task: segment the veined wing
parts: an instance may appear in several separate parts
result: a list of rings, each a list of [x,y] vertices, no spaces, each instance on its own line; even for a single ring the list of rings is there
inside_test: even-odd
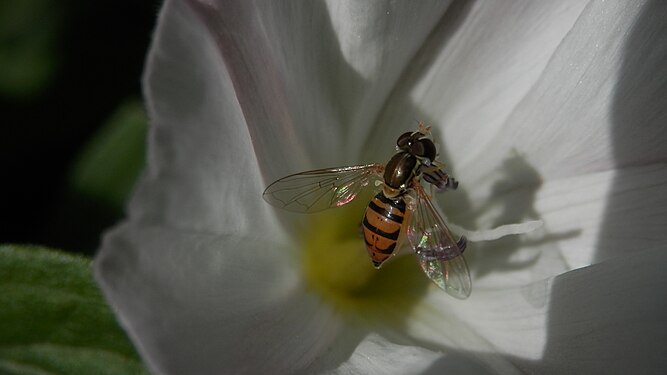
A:
[[[413,187],[415,200],[411,212],[407,230],[407,237],[417,256],[424,273],[437,285],[449,294],[460,299],[465,299],[471,294],[471,280],[468,268],[462,253],[465,248],[465,240],[463,236],[457,243],[441,216],[419,182],[415,182]]]
[[[363,188],[380,179],[385,167],[381,164],[370,164],[364,165],[324,169],[310,171],[289,175],[274,182],[266,188],[263,194],[264,199],[272,205],[289,211],[301,213],[311,213],[321,211],[329,208],[342,206],[352,201]]]

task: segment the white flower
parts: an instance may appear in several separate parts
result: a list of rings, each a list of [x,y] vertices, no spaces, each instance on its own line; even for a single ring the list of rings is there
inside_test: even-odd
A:
[[[148,61],[144,86],[151,123],[148,166],[129,205],[127,220],[105,236],[96,264],[97,280],[153,372],[173,374],[280,373],[537,373],[647,373],[665,366],[667,307],[664,297],[667,226],[667,135],[667,49],[666,10],[662,2],[453,2],[335,1],[331,2],[166,1]],[[473,293],[467,301],[456,300],[430,285],[411,256],[399,259],[379,271],[372,269],[357,233],[361,206],[337,209],[316,217],[277,213],[260,198],[266,184],[285,175],[309,169],[387,161],[397,135],[414,128],[417,119],[433,125],[443,160],[461,184],[459,190],[437,197],[452,222],[480,229],[539,218],[546,224],[540,233],[471,245],[466,253],[473,278]]]

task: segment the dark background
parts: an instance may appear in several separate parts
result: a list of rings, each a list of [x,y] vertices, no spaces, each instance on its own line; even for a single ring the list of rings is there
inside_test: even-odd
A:
[[[96,249],[101,231],[122,216],[122,207],[113,207],[78,196],[70,190],[67,180],[71,165],[86,143],[121,103],[128,98],[141,99],[140,82],[143,65],[159,8],[159,0],[122,2],[106,0],[90,1],[4,0],[0,7],[0,66],[10,80],[22,76],[16,72],[36,66],[35,73],[26,74],[30,82],[2,88],[0,92],[0,112],[2,116],[2,134],[0,141],[0,168],[2,172],[0,186],[0,243],[36,244],[91,255]]]

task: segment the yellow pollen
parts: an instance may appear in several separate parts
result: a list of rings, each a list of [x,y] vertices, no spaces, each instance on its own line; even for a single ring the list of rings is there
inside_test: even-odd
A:
[[[367,253],[360,225],[367,199],[362,204],[357,202],[345,207],[326,211],[309,217],[307,234],[302,238],[302,262],[304,277],[309,288],[341,312],[349,313],[366,318],[392,320],[400,319],[408,314],[411,308],[418,302],[428,286],[429,282],[412,255],[397,257],[386,262],[380,270],[375,269]]]

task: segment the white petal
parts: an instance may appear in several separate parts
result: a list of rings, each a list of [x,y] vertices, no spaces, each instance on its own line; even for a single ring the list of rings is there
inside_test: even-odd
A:
[[[410,68],[392,100],[385,107],[382,119],[402,118],[406,121],[416,117],[434,125],[441,130],[436,136],[443,140],[442,158],[456,167],[477,168],[477,152],[491,151],[487,142],[493,140],[499,130],[504,132],[504,121],[535,83],[553,53],[578,17],[586,3],[575,0],[539,4],[530,1],[461,3],[449,10]],[[476,165],[461,164],[471,159]]]
[[[448,2],[437,1],[420,3],[418,7],[406,3],[385,1],[363,3],[305,2],[297,6],[275,3],[254,4],[232,1],[203,2],[191,1],[216,38],[223,62],[229,70],[263,170],[268,180],[306,169],[360,163],[359,154],[367,142],[370,128],[404,69],[446,9]],[[394,140],[385,147],[391,152]],[[413,120],[405,126],[414,127]]]
[[[667,194],[667,168],[663,165],[626,168],[616,171],[607,171],[548,181],[540,186],[531,186],[497,193],[491,201],[472,210],[464,210],[455,199],[447,199],[451,213],[463,213],[459,215],[450,215],[451,221],[470,223],[475,221],[486,222],[492,227],[505,223],[522,222],[539,217],[545,223],[543,228],[523,236],[510,236],[496,241],[471,243],[465,253],[473,278],[473,290],[486,287],[499,288],[523,285],[614,257],[627,257],[641,251],[667,242],[667,202],[664,198]]]
[[[501,290],[477,290],[466,302],[443,298],[437,291],[430,294],[423,307],[416,310],[417,319],[412,320],[409,329],[419,339],[464,351],[501,373],[527,372],[536,373],[566,373],[574,371],[584,373],[643,373],[665,365],[663,344],[667,338],[667,331],[661,328],[667,324],[667,305],[659,294],[667,285],[667,274],[661,271],[667,259],[664,246],[656,249],[644,251],[632,257],[620,257],[524,287]]]
[[[269,242],[231,236],[221,237],[204,235],[200,233],[189,235],[159,228],[125,224],[106,237],[102,250],[96,261],[96,276],[139,350],[155,372],[169,374],[258,373],[292,373],[302,370],[318,357],[335,337],[340,327],[340,320],[316,298],[305,293],[284,250]]]
[[[452,155],[455,165],[454,174],[461,182],[459,191],[441,197],[452,221],[468,228],[484,228],[542,218],[545,224],[544,243],[535,237],[512,238],[483,246],[489,251],[470,251],[469,256],[477,259],[471,266],[490,274],[496,268],[520,272],[504,280],[526,283],[626,252],[639,250],[664,240],[665,236],[654,228],[665,225],[664,204],[664,167],[649,165],[667,161],[667,139],[665,101],[667,97],[667,51],[662,46],[667,38],[662,21],[667,12],[661,4],[647,3],[643,7],[619,2],[594,2],[586,7],[561,37],[560,43],[551,43],[553,51],[518,96],[511,85],[499,86],[498,96],[515,98],[516,102],[510,113],[500,114],[493,122],[481,117],[493,104],[478,103],[479,116],[471,109],[451,107],[451,111],[464,111],[470,121],[454,123],[444,131],[451,131],[452,147],[470,147]],[[510,75],[513,59],[499,55],[498,76]],[[432,109],[446,117],[451,112],[433,104]],[[523,39],[528,41],[541,40],[538,32]],[[492,254],[491,246],[505,250]],[[489,141],[477,142],[478,136]],[[502,272],[498,278],[510,275]],[[649,163],[644,170],[642,163]]]
[[[328,0],[327,6],[338,43],[345,59],[363,79],[370,81],[383,80],[385,85],[395,83],[397,73],[395,70],[402,68],[406,61],[404,56],[411,56],[422,45],[435,23],[448,8],[451,1],[424,1],[416,4],[386,1],[362,2],[351,0]]]
[[[306,373],[357,374],[421,374],[439,358],[440,354],[427,349],[409,345],[401,345],[393,343],[375,332],[363,336],[363,329],[342,334],[333,344],[327,354],[311,367]],[[345,358],[344,362],[340,363],[340,358]]]
[[[618,2],[592,2],[582,13],[554,53],[536,81],[508,117],[503,117],[503,127],[491,132],[487,142],[478,143],[476,152],[467,153],[460,166],[465,170],[474,169],[479,179],[488,178],[481,173],[493,173],[474,166],[492,165],[512,155],[514,149],[534,166],[543,180],[547,180],[606,170],[619,166],[667,159],[667,149],[661,146],[667,135],[663,125],[667,119],[667,114],[661,109],[665,102],[667,69],[662,63],[667,54],[664,50],[656,52],[653,45],[663,45],[667,36],[661,29],[662,17],[651,15],[647,21],[647,14],[665,14],[664,8]],[[638,52],[642,57],[641,65],[633,62]],[[490,130],[482,126],[476,129],[485,134]]]
[[[465,374],[497,374],[495,370],[462,352],[451,350],[445,353],[434,351],[413,342],[409,344],[401,344],[393,342],[379,333],[364,333],[366,329],[352,325],[345,332],[342,332],[326,353],[310,368],[304,372],[311,374],[393,374],[401,375],[416,374],[442,374],[446,373]],[[388,332],[391,337],[396,333]]]
[[[407,121],[392,119],[377,122],[377,117],[400,80],[432,32],[443,20],[443,16],[448,12],[451,1],[420,1],[418,5],[410,2],[376,1],[369,2],[329,0],[327,4],[331,17],[332,25],[345,60],[363,80],[363,84],[366,88],[357,96],[350,96],[350,93],[343,93],[344,98],[350,102],[349,107],[353,124],[347,138],[352,143],[351,154],[356,155],[362,152],[368,161],[386,157],[392,152],[396,137],[403,132],[416,129],[418,117],[408,117]],[[363,126],[374,124],[373,129]],[[402,108],[406,112],[410,113],[410,108]]]
[[[161,13],[158,28],[148,61],[144,85],[150,121],[148,166],[128,209],[133,220],[210,233],[235,233],[254,232],[259,228],[269,231],[274,220],[261,198],[263,183],[257,167],[252,144],[231,82],[224,66],[220,63],[217,49],[207,30],[185,4],[179,1],[168,1]]]
[[[645,167],[624,168],[615,172],[602,172],[576,178],[559,180],[546,184],[536,198],[536,208],[549,225],[549,233],[545,238],[559,241],[561,251],[570,267],[574,268],[615,257],[626,257],[667,242],[667,234],[664,229],[667,224],[667,202],[664,198],[667,193],[667,167],[663,165],[650,165]]]
[[[521,154],[543,180],[608,169],[619,164],[664,160],[667,152],[661,145],[666,136],[664,128],[667,67],[663,63],[664,55],[665,36],[660,24],[664,10],[661,5],[652,3],[592,2],[588,5],[579,1],[540,3],[526,2],[482,2],[452,13],[453,21],[461,23],[455,28],[440,27],[423,49],[437,53],[421,57],[432,64],[412,64],[401,86],[385,107],[381,120],[418,117],[439,127],[442,143],[441,158],[452,165],[464,189],[488,189],[488,181],[498,177],[503,161]],[[530,176],[517,176],[517,185],[536,182],[525,178]]]
[[[664,351],[667,339],[667,304],[661,295],[667,286],[667,275],[664,271],[664,266],[667,262],[667,254],[664,245],[627,257],[619,257],[585,269],[570,272],[555,279],[551,291],[547,330],[547,340],[542,357],[538,363],[531,363],[526,365],[541,373],[566,373],[575,371],[583,373],[650,373],[667,366]]]

